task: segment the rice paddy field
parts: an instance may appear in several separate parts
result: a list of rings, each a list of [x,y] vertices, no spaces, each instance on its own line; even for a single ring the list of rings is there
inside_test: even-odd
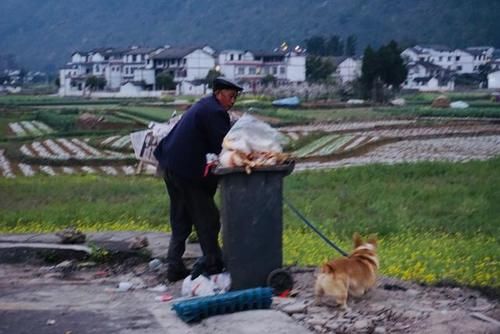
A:
[[[406,107],[384,107],[329,109],[248,109],[251,113],[274,124],[289,140],[286,150],[296,159],[295,172],[285,178],[284,196],[329,238],[345,250],[350,250],[352,233],[378,234],[382,274],[429,284],[448,282],[500,290],[500,152],[500,105],[493,103],[484,95],[459,95],[451,97],[471,102],[470,110],[435,110],[429,107],[431,95],[411,96]],[[83,101],[82,107],[58,100],[33,98],[3,100],[0,96],[0,233],[51,233],[71,225],[86,231],[168,231],[168,203],[163,181],[154,177],[152,169],[139,169],[133,155],[128,134],[145,128],[148,122],[168,119],[175,108],[168,106],[151,106],[118,101],[93,109]],[[286,264],[317,265],[327,259],[338,255],[285,206],[284,209],[284,252]],[[98,127],[82,127],[78,121],[83,113],[93,113],[101,119]],[[439,115],[426,115],[428,108]]]

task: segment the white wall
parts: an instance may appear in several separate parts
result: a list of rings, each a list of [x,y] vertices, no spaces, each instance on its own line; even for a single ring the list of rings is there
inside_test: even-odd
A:
[[[488,75],[488,88],[491,89],[500,89],[500,71],[495,71],[497,72],[493,72]]]
[[[286,79],[292,82],[301,82],[305,81],[306,77],[306,57],[302,55],[291,55],[286,61]]]
[[[184,57],[186,59],[186,63],[185,67],[187,71],[186,77],[181,79],[184,80],[191,81],[197,79],[204,79],[207,75],[210,69],[213,69],[215,66],[215,61],[214,57],[199,49],[198,49]]]
[[[154,85],[155,83],[155,73],[154,69],[136,69],[134,72],[134,81],[143,81],[148,85]]]
[[[348,58],[339,64],[337,68],[337,72],[343,84],[350,82],[355,80],[361,76],[361,69],[362,63],[360,60],[356,60],[352,58]]]

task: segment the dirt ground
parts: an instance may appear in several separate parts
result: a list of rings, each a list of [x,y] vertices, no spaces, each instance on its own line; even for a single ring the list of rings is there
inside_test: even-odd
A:
[[[90,263],[76,263],[72,262],[57,266],[35,265],[0,265],[0,333],[94,333],[83,327],[106,329],[105,333],[152,333],[161,332],[155,323],[140,307],[157,307],[161,296],[181,297],[181,282],[165,285],[162,291],[155,290],[164,282],[162,266],[153,266],[147,263],[126,262],[119,265],[97,265]],[[272,307],[293,319],[305,333],[457,333],[500,333],[500,304],[498,299],[488,297],[478,291],[460,287],[430,287],[388,278],[380,277],[376,288],[360,299],[348,301],[349,311],[343,311],[332,305],[313,305],[313,286],[315,278],[315,268],[303,268],[293,267],[288,269],[294,280],[294,289],[288,298],[275,297]],[[123,292],[116,290],[121,281],[130,283],[131,289]],[[62,316],[58,306],[63,304],[66,316]],[[87,310],[99,310],[97,317]],[[64,328],[73,328],[69,331],[63,331]],[[105,303],[100,299],[107,298]]]

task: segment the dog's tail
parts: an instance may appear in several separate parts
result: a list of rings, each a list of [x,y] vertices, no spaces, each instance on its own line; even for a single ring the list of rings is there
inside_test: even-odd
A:
[[[321,268],[321,272],[323,273],[330,274],[335,272],[335,268],[329,263],[325,263]]]

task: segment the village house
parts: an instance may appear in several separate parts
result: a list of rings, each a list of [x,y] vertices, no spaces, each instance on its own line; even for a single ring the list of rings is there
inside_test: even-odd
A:
[[[159,96],[156,85],[156,79],[158,75],[167,74],[171,76],[176,86],[176,94],[201,95],[207,93],[206,76],[210,70],[217,70],[230,79],[238,81],[248,90],[254,90],[262,85],[262,79],[269,75],[274,77],[277,85],[305,82],[305,55],[294,52],[255,52],[239,50],[224,50],[217,55],[214,49],[208,46],[191,47],[183,48],[165,46],[156,48],[132,47],[128,49],[105,48],[95,49],[88,52],[74,52],[69,63],[60,70],[60,87],[59,94],[63,96],[84,95],[89,92],[85,85],[88,78],[93,76],[104,79],[106,84],[103,92],[92,92],[94,96],[113,93],[117,96]]]
[[[420,60],[415,63],[411,63],[407,65],[408,73],[407,77],[402,86],[403,89],[413,89],[421,91],[454,91],[454,83],[453,72],[449,70],[427,61]]]
[[[296,52],[278,51],[269,52],[263,51],[235,50],[222,50],[218,56],[218,65],[217,70],[228,79],[238,81],[246,90],[255,92],[261,89],[263,85],[263,79],[272,77],[276,85],[300,83],[305,81],[305,54]]]
[[[354,57],[347,57],[337,65],[335,74],[339,79],[342,84],[346,84],[350,82],[354,81],[360,77],[362,72],[362,59]]]
[[[489,74],[488,75],[488,88],[491,89],[500,89],[500,70],[498,70]]]

